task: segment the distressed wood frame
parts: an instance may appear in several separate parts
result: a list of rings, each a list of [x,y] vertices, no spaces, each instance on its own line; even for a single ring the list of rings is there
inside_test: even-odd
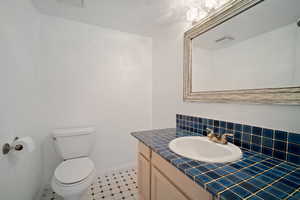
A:
[[[192,89],[192,39],[200,35],[221,24],[244,11],[264,1],[265,0],[235,0],[225,5],[222,9],[215,13],[200,21],[184,34],[184,39],[183,80],[184,80],[183,87],[183,100],[189,102],[198,102],[221,103],[244,103],[267,104],[277,104],[300,105],[300,87],[265,88],[259,89],[251,89],[231,90],[215,91],[193,92]]]

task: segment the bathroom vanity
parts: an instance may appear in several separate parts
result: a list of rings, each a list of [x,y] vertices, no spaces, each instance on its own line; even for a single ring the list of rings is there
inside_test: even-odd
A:
[[[202,188],[187,177],[181,172],[165,160],[159,155],[146,146],[142,142],[138,142],[138,176],[139,196],[141,200],[197,200],[199,199],[204,200],[208,200],[212,199],[212,196]]]
[[[260,151],[253,151],[255,143],[240,147],[242,151],[242,158],[235,161],[223,163],[216,163],[197,161],[177,154],[171,151],[169,147],[169,143],[176,138],[191,136],[206,136],[202,129],[191,131],[189,127],[162,129],[137,132],[131,133],[138,141],[138,176],[139,196],[141,200],[209,200],[216,199],[229,200],[233,199],[237,200],[242,199],[268,199],[277,200],[284,199],[295,200],[300,198],[300,166],[292,160],[285,160],[276,158],[277,152],[272,156]],[[192,124],[193,128],[199,122],[198,118],[190,118],[197,120],[189,123],[182,123],[181,119],[191,119],[188,117],[178,115],[177,120],[179,124]],[[295,139],[297,135],[289,133],[288,139],[292,143],[298,143]],[[239,125],[233,124],[235,128],[231,128],[231,122],[227,122],[226,130],[238,129]],[[210,120],[202,118],[203,126],[209,126]],[[237,134],[233,139],[235,144],[238,145]],[[275,131],[271,132],[277,132],[279,136],[287,133]],[[290,153],[286,152],[287,158],[290,158]],[[264,142],[261,148],[266,149]],[[243,132],[241,133],[246,136],[249,133]],[[250,128],[255,131],[260,128]],[[241,125],[246,128],[249,125]],[[263,131],[264,134],[270,131]],[[254,135],[258,133],[254,132]]]

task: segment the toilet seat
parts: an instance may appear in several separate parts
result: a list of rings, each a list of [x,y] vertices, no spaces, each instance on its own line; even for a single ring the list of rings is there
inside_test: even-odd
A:
[[[93,163],[88,157],[83,157],[85,158],[78,158],[67,160],[61,163],[56,169],[54,175],[55,179],[60,183],[66,185],[70,185],[81,182],[90,176],[90,175],[94,170],[95,167]]]
[[[87,190],[87,189],[93,181],[95,177],[95,170],[93,170],[89,176],[83,180],[79,182],[71,184],[66,184],[62,183],[55,178],[55,176],[54,175],[51,182],[51,186],[53,190],[54,191],[59,195],[63,197],[64,197],[65,200],[80,200],[83,193],[83,192]]]

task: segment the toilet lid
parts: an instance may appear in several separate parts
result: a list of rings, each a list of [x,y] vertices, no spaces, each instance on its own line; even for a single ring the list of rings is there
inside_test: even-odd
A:
[[[63,162],[56,168],[55,173],[55,178],[60,182],[66,184],[70,184],[78,182],[88,177],[90,174],[94,169],[94,165],[92,161],[88,158],[86,157],[84,158],[79,158],[67,160]]]

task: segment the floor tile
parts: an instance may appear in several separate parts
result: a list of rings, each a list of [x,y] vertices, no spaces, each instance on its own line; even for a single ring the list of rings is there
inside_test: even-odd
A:
[[[100,176],[97,176],[94,181],[83,196],[82,200],[138,200],[138,195],[137,176],[136,167],[131,167],[133,168],[124,169],[110,172]],[[46,187],[43,191],[42,195],[40,199],[43,200],[62,200],[64,199],[52,191],[51,187]]]

